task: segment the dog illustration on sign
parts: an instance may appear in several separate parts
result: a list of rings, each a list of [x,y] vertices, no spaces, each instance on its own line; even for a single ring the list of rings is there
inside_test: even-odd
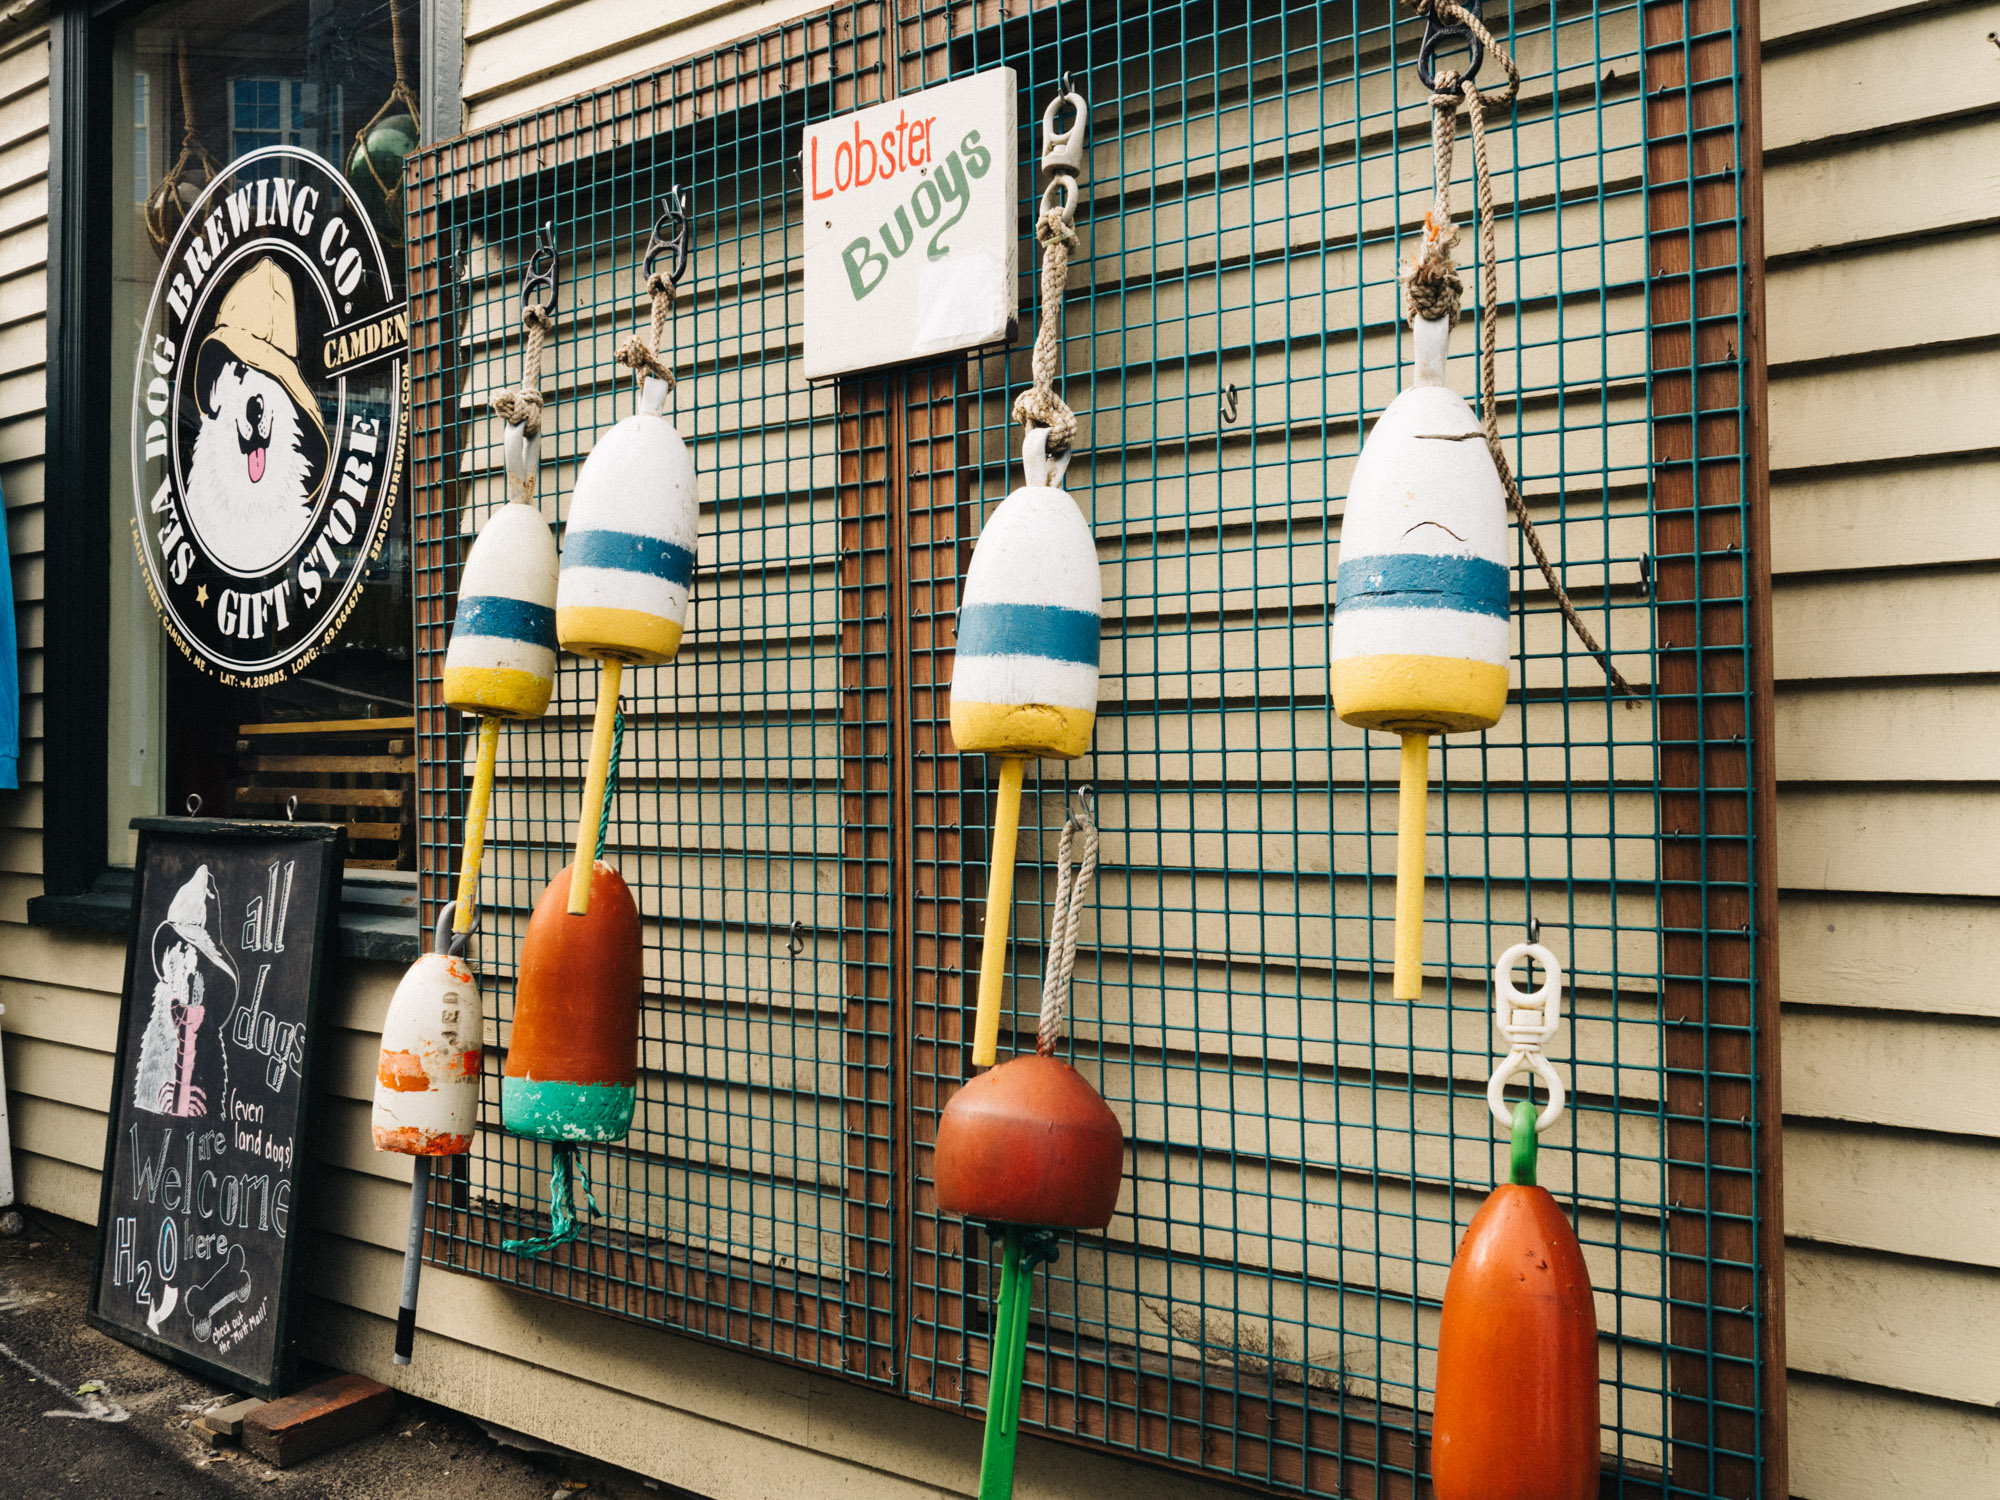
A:
[[[300,341],[294,288],[290,276],[275,257],[266,255],[253,262],[227,291],[197,358],[195,388],[201,415],[184,497],[185,516],[211,557],[228,570],[247,576],[261,575],[282,563],[304,538],[329,475],[329,444],[323,414],[299,364]]]
[[[199,865],[170,901],[166,918],[156,927],[151,946],[155,982],[149,1019],[141,1040],[133,1103],[142,1110],[185,1118],[207,1115],[207,1093],[193,1082],[202,1029],[209,1013],[203,961],[228,978],[233,988],[241,985],[237,968],[216,937],[221,925],[220,894],[207,864]],[[226,1087],[227,1061],[218,1026],[207,1029],[216,1054],[222,1057]]]

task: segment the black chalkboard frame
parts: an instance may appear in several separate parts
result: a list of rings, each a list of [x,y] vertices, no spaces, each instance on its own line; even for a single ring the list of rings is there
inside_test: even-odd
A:
[[[299,1115],[296,1136],[302,1146],[311,1136],[321,1108],[313,1090],[324,978],[337,934],[334,929],[346,854],[346,831],[343,825],[308,822],[252,822],[192,817],[138,817],[129,824],[138,834],[131,916],[99,1203],[97,1247],[86,1310],[87,1322],[107,1334],[162,1359],[201,1374],[226,1387],[271,1400],[285,1394],[296,1379],[296,1335],[291,1314],[298,1259],[298,1236],[287,1236],[281,1262],[273,1354],[261,1380],[193,1352],[190,1348],[105,1316],[99,1308],[105,1257],[113,1250],[110,1233],[118,1143],[130,1093],[129,1012],[137,992],[137,968],[141,945],[150,941],[141,930],[149,852],[162,841],[291,842],[318,846],[320,899],[314,917],[299,1078]],[[313,1152],[300,1148],[294,1157],[292,1181],[296,1208],[305,1208],[314,1171]]]

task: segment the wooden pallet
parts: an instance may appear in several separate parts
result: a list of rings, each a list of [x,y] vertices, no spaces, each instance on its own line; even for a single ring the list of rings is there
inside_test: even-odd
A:
[[[266,818],[284,814],[344,824],[348,832],[348,869],[415,869],[415,791],[414,716],[390,717],[239,725],[231,796],[233,816]]]

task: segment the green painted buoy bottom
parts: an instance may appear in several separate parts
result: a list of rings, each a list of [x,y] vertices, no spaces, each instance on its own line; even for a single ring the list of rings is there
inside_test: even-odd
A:
[[[1033,1269],[1023,1264],[1023,1239],[1028,1230],[1008,1225],[1005,1236],[989,1382],[979,1500],[1009,1500],[1012,1492]]]
[[[636,1103],[635,1085],[573,1083],[566,1081],[503,1077],[501,1086],[502,1126],[512,1134],[555,1143],[599,1143],[621,1140],[628,1134]]]

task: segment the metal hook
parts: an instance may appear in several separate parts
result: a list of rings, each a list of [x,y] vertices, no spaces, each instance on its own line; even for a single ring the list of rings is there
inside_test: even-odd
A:
[[[676,185],[669,188],[668,195],[661,199],[661,211],[653,226],[642,260],[642,273],[650,283],[656,263],[662,256],[672,255],[672,263],[666,279],[670,287],[676,285],[684,273],[690,256],[692,219],[688,192]]]
[[[1532,945],[1540,945],[1541,924],[1538,918],[1531,915],[1528,920],[1527,924],[1528,942]]]
[[[805,945],[803,926],[801,921],[794,919],[791,924],[787,950],[790,956],[795,957],[802,952]]]
[[[433,936],[433,952],[459,956],[464,952],[471,930],[477,925],[478,909],[474,907],[474,920],[465,932],[447,932],[448,927],[453,923],[459,902],[455,900],[445,904],[438,917]]]
[[[296,812],[300,801],[295,794],[288,798],[285,809],[287,822],[292,822],[296,820]]]
[[[1226,386],[1222,397],[1221,414],[1225,425],[1234,424],[1239,414],[1238,387],[1232,383]]]
[[[1461,95],[1463,84],[1476,78],[1485,56],[1483,46],[1465,25],[1442,21],[1435,4],[1427,11],[1426,28],[1420,47],[1416,68],[1419,81],[1430,91],[1437,93],[1435,55],[1440,48],[1463,42],[1469,53],[1467,65],[1455,72]],[[1481,18],[1482,0],[1455,0],[1456,4],[1472,18]]]
[[[1087,101],[1071,87],[1070,75],[1065,71],[1060,89],[1046,106],[1042,120],[1042,151],[1040,166],[1043,172],[1079,175],[1083,172],[1085,136],[1088,114]],[[1074,111],[1074,118],[1067,128],[1058,131],[1056,123],[1058,115],[1066,105]]]
[[[553,222],[544,223],[536,232],[536,246],[529,259],[522,287],[522,305],[524,310],[539,304],[544,313],[553,315],[557,309],[556,252]],[[539,299],[536,295],[538,290],[543,294]]]
[[[1093,787],[1089,784],[1084,784],[1072,794],[1065,814],[1087,826],[1095,826],[1096,799]]]
[[[187,816],[194,817],[199,815],[203,800],[198,793],[189,793],[184,803]]]

